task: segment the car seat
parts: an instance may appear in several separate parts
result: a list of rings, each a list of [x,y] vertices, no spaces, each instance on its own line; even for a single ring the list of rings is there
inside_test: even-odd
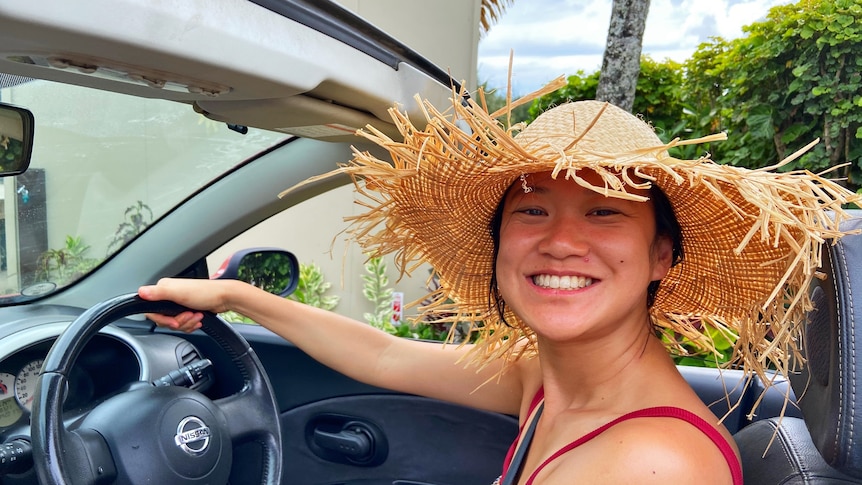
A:
[[[843,484],[862,484],[862,235],[849,235],[834,244],[824,244],[821,271],[825,276],[816,279],[810,293],[816,308],[809,313],[804,335],[804,351],[807,361],[804,371],[790,377],[803,419],[791,417],[762,419],[747,426],[734,435],[741,452],[746,485]],[[844,222],[844,229],[862,229],[862,217]],[[862,216],[861,211],[853,211],[854,216]]]

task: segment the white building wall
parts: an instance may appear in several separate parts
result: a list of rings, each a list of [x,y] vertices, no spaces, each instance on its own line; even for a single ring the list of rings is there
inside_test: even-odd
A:
[[[210,259],[210,267],[216,267],[235,250],[256,246],[278,246],[293,251],[301,262],[318,264],[332,287],[330,294],[341,297],[336,312],[362,320],[364,313],[374,310],[362,293],[365,256],[353,245],[346,245],[341,231],[345,228],[344,217],[355,213],[358,209],[353,202],[352,186],[346,186],[329,192],[288,210],[237,239],[215,253]],[[476,89],[480,0],[337,0],[343,5],[392,35],[449,72],[471,90]],[[391,259],[387,259],[390,283],[395,290],[405,294],[405,304],[426,295],[425,283],[428,276],[428,268],[422,268],[409,278],[396,282],[398,276]]]

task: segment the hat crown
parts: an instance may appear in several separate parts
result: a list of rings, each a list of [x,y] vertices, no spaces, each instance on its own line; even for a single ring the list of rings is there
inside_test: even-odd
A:
[[[544,112],[515,137],[518,144],[530,152],[570,152],[573,148],[580,151],[606,153],[629,153],[648,148],[653,148],[664,145],[650,126],[639,118],[611,104],[597,101],[577,101],[560,105]]]

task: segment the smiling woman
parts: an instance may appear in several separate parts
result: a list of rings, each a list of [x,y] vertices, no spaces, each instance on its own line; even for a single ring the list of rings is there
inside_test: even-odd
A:
[[[0,1],[0,72],[22,76],[0,90],[2,101],[31,108],[37,122],[31,170],[4,180],[0,247],[7,249],[8,296],[0,300],[0,381],[7,387],[0,409],[0,480],[5,485],[102,483],[247,484],[492,483],[506,462],[505,481],[620,483],[732,483],[739,470],[729,433],[795,413],[781,373],[806,317],[805,286],[820,253],[844,255],[847,226],[839,203],[855,199],[832,183],[809,173],[757,172],[670,157],[647,124],[610,106],[587,102],[560,105],[526,126],[512,127],[448,79],[449,63],[437,68],[401,42],[331,1],[283,0],[154,2],[150,0],[93,0],[73,4],[46,0]],[[394,337],[359,321],[262,291],[257,276],[246,281],[210,279],[226,255],[253,246],[287,248],[307,264],[338,234],[346,212],[349,233],[375,256],[390,253],[389,266],[418,276],[417,292],[433,292],[427,310],[477,334],[462,346]],[[430,41],[470,57],[469,41],[447,44],[453,31],[475,34],[479,1],[420,2],[437,14],[391,16],[392,32],[431,30]],[[675,367],[658,333],[687,334],[709,350],[710,336],[739,338],[736,358],[746,370]],[[666,194],[682,232],[683,262],[669,268],[668,247],[656,185]],[[852,432],[836,455],[855,457],[861,426],[851,418],[834,427],[832,406],[801,424]],[[830,384],[859,393],[838,376],[862,375],[859,369],[843,366],[834,373],[821,361],[812,367],[812,385]],[[861,259],[848,250],[847,262],[822,271],[839,286]],[[830,342],[822,356],[845,355],[843,342],[823,327],[809,342]],[[260,325],[230,325],[205,310],[231,310]],[[361,316],[350,300],[363,300],[360,284],[344,289],[340,307]],[[371,14],[405,2],[344,0]],[[345,280],[362,270],[362,247],[345,258]],[[439,286],[424,291],[425,261],[439,273]],[[497,258],[490,220],[499,206],[502,220]],[[535,432],[518,440],[508,461],[505,453],[518,434],[518,421]],[[817,300],[854,309],[830,289]],[[267,261],[252,264],[276,276],[287,268]],[[344,185],[344,199],[318,197]],[[770,384],[754,415],[744,414]],[[818,435],[817,442],[842,443],[842,437]],[[301,212],[304,218],[275,218],[285,212]],[[665,272],[650,307],[650,289]],[[500,278],[499,292],[489,283],[495,270]],[[820,320],[835,324],[830,307]],[[830,389],[805,396],[834,396]]]
[[[428,127],[421,131],[397,108],[390,111],[405,141],[395,141],[370,127],[362,135],[389,150],[393,166],[369,152],[355,151],[353,161],[334,172],[306,181],[306,186],[340,173],[352,176],[364,212],[353,217],[347,234],[373,256],[395,253],[399,269],[408,273],[419,261],[431,264],[441,284],[420,310],[444,321],[473,323],[479,341],[443,350],[433,344],[403,341],[349,319],[269,296],[246,285],[168,280],[138,290],[143,299],[170,299],[195,309],[240,312],[287,339],[324,364],[368,384],[520,416],[522,429],[532,429],[515,441],[503,468],[503,483],[689,483],[742,484],[742,470],[731,435],[680,374],[667,352],[676,350],[675,340],[661,341],[659,334],[684,335],[706,352],[716,353],[712,331],[738,341],[730,360],[760,378],[768,365],[787,376],[800,345],[799,325],[811,303],[802,291],[813,279],[823,239],[843,236],[838,224],[849,216],[840,205],[861,199],[835,183],[805,171],[785,174],[718,165],[707,158],[680,161],[666,152],[674,146],[725,139],[725,134],[663,144],[648,124],[621,109],[594,100],[563,104],[547,111],[514,136],[474,101],[454,102],[445,114],[426,102]],[[159,325],[187,331],[199,328],[201,313],[187,312],[174,316],[152,315]],[[351,348],[357,340],[365,343],[362,349]]]

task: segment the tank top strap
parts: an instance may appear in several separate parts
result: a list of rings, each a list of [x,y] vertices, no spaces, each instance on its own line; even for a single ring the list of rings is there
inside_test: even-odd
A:
[[[565,446],[553,454],[536,468],[527,481],[525,485],[532,485],[538,473],[554,460],[566,453],[591,440],[610,428],[624,421],[646,417],[667,417],[679,419],[691,424],[705,434],[719,449],[727,462],[730,469],[734,485],[743,485],[742,472],[741,466],[731,446],[717,429],[699,416],[685,409],[666,406],[641,409],[624,415],[590,432]]]

